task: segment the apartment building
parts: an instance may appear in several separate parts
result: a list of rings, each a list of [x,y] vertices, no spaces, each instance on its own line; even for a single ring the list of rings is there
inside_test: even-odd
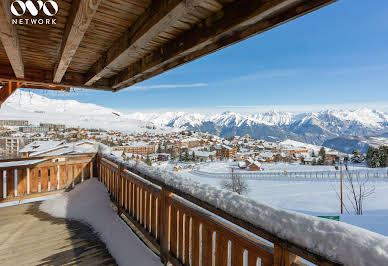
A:
[[[8,138],[4,138],[0,139],[0,147],[2,151],[2,157],[7,158],[15,157],[18,156],[19,151],[25,144],[23,139],[22,138],[18,138],[6,137]]]
[[[59,130],[63,130],[67,127],[65,125],[61,124],[45,123],[40,123],[40,127],[48,128],[51,132],[53,130],[57,131]]]
[[[231,147],[226,145],[218,145],[216,149],[216,157],[219,158],[231,158],[237,154],[237,149],[235,147]]]
[[[119,146],[114,148],[113,150],[118,151],[123,151],[127,153],[130,153],[142,155],[146,155],[155,153],[156,146],[143,142],[138,142],[133,144],[125,146]]]
[[[27,126],[29,125],[29,121],[25,120],[0,120],[0,126]]]
[[[24,127],[19,127],[19,131],[23,133],[45,133],[49,131],[49,128],[47,127],[43,127],[27,126],[22,126]]]

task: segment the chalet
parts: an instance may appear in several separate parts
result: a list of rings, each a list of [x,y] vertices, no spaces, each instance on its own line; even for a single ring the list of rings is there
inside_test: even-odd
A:
[[[26,158],[30,157],[31,154],[38,154],[42,153],[46,151],[50,151],[59,148],[65,142],[63,141],[35,141],[25,146],[25,147],[19,150],[20,155],[22,158]]]
[[[245,161],[245,165],[248,166],[254,162],[255,161],[251,158],[247,158]]]
[[[237,154],[237,149],[235,147],[231,147],[226,145],[219,145],[221,146],[217,146],[216,151],[216,157],[219,158],[231,158],[235,155]]]
[[[261,164],[259,162],[255,161],[253,163],[248,166],[248,170],[251,171],[260,171],[261,169]]]
[[[273,162],[274,160],[274,156],[272,152],[266,151],[264,152],[262,152],[258,157],[258,161],[261,162]]]
[[[296,149],[291,149],[290,151],[289,149],[289,153],[292,157],[294,154],[307,153],[308,153],[308,150],[306,149],[298,149],[294,150]]]
[[[245,152],[237,152],[235,156],[234,155],[234,159],[239,161],[240,160],[244,160],[246,159],[254,156],[254,153],[249,151],[249,152],[247,151]]]
[[[216,153],[215,151],[211,152],[205,151],[195,151],[195,156],[201,161],[207,161],[213,159],[215,157]]]
[[[238,163],[238,167],[241,169],[246,169],[247,167],[247,166],[246,162],[243,161],[239,161]]]
[[[25,146],[22,150],[21,148],[20,153],[22,158],[35,157],[50,156],[65,155],[78,154],[89,153],[93,153],[97,152],[97,144],[86,141],[82,141],[73,143],[64,143],[64,141],[35,141]]]
[[[305,165],[312,165],[314,160],[314,158],[312,157],[305,157],[303,161]]]
[[[325,161],[328,163],[330,163],[336,159],[338,155],[338,152],[334,150],[328,150],[330,151],[326,151],[326,156]]]

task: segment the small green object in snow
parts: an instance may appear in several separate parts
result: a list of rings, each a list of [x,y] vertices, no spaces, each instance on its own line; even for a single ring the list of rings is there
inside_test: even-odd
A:
[[[318,217],[332,220],[339,221],[340,221],[340,216],[318,216]]]

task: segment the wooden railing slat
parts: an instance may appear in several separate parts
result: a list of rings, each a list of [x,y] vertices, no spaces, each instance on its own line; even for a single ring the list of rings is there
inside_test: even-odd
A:
[[[191,251],[192,265],[195,266],[199,266],[200,257],[200,224],[197,218],[193,217],[192,216],[191,222],[192,220],[191,237]]]
[[[171,251],[176,258],[177,256],[177,232],[178,234],[177,225],[177,209],[173,206],[175,205],[171,205],[170,208],[170,253]]]
[[[228,240],[221,232],[217,231],[216,232],[216,236],[215,255],[215,265],[218,266],[227,266],[228,262]]]
[[[231,256],[231,265],[236,266],[243,266],[244,264],[244,259],[243,255],[244,253],[244,249],[239,245],[238,241],[234,240],[232,242],[232,246],[231,251],[232,249]]]
[[[184,219],[184,213],[180,208],[179,213],[178,226],[179,230],[178,237],[179,235],[178,250],[178,259],[182,262],[183,262],[184,254],[184,232],[185,228]]]
[[[212,238],[213,232],[210,227],[204,224],[202,224],[202,265],[212,265],[213,255],[213,236]]]
[[[183,258],[185,265],[189,265],[190,247],[191,240],[190,237],[190,229],[191,217],[186,214],[188,213],[185,213],[185,217],[184,218],[185,222],[184,237],[184,254]]]
[[[157,218],[156,199],[155,195],[152,192],[150,199],[151,197],[151,217],[150,215],[151,223],[151,232],[154,237],[157,238],[156,227]]]

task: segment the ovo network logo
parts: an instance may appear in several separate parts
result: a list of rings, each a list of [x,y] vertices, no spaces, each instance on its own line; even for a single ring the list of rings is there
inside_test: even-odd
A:
[[[29,14],[34,17],[38,15],[42,15],[42,13],[47,16],[52,17],[56,15],[58,11],[58,4],[52,0],[48,0],[44,2],[41,0],[36,1],[35,4],[32,0],[28,0],[24,2],[20,0],[17,0],[12,2],[10,6],[10,10],[13,15],[17,17],[21,17],[26,14]],[[45,19],[41,18],[37,19],[33,18],[27,19],[29,18],[19,18],[17,19],[12,19],[12,24],[56,24],[56,19],[52,18],[47,18]]]

